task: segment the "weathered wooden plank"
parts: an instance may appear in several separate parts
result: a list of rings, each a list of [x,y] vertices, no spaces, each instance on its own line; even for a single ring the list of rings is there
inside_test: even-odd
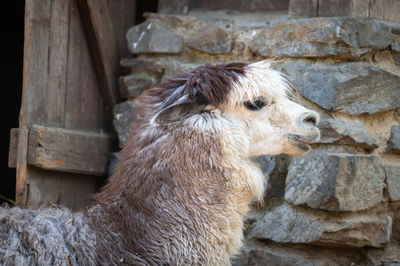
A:
[[[20,118],[20,124],[25,122],[42,123],[46,120],[47,116],[46,107],[46,90],[48,78],[48,68],[49,50],[50,44],[49,40],[51,15],[51,0],[43,0],[39,5],[32,0],[27,0],[25,8],[25,29],[24,52],[23,87],[23,91]],[[42,95],[42,97],[36,97],[33,95]]]
[[[41,1],[40,5],[33,0],[26,0],[25,3],[24,55],[23,68],[23,86],[21,108],[19,119],[19,130],[16,177],[16,204],[22,207],[26,207],[27,201],[28,187],[29,177],[27,171],[28,129],[30,123],[34,120],[38,123],[45,121],[45,97],[34,97],[34,95],[39,95],[41,87],[45,86],[47,77],[47,63],[49,42],[48,41],[50,22],[50,1]]]
[[[103,175],[107,174],[108,156],[109,152],[114,144],[114,137],[107,135],[75,130],[47,127],[34,125],[31,129],[29,134],[28,157],[28,163],[35,166],[43,169],[67,172],[95,175]]]
[[[358,17],[369,18],[369,10],[370,0],[352,0],[351,16]]]
[[[48,121],[53,124],[62,125],[63,121],[63,107],[62,100],[57,99],[58,95],[63,93],[64,89],[62,85],[64,70],[59,53],[65,53],[65,30],[58,25],[52,25],[55,23],[63,23],[68,25],[68,15],[65,11],[67,3],[71,0],[63,1],[58,1],[44,0],[39,3],[37,1],[27,0],[25,3],[25,31],[24,52],[23,75],[23,89],[20,114],[18,147],[17,160],[16,183],[16,203],[21,206],[26,207],[29,187],[30,178],[27,162],[28,138],[28,129],[32,123],[36,123],[40,124]]]
[[[117,88],[119,73],[119,56],[114,37],[110,16],[108,9],[106,0],[77,0],[79,10],[82,22],[84,28],[91,53],[99,84],[101,90],[106,111],[110,122],[112,121],[112,107],[121,99]]]
[[[383,20],[384,19],[385,11],[385,2],[388,0],[370,0],[370,9],[369,7],[370,18],[379,19]]]
[[[379,19],[379,20],[396,21],[400,21],[400,1],[396,0],[370,0],[370,8],[369,12],[370,18]]]
[[[8,167],[11,168],[16,168],[17,164],[18,143],[19,131],[19,129],[17,128],[12,128],[10,132],[10,141],[9,148]]]
[[[76,1],[72,1],[71,6],[69,32],[69,37],[68,50],[72,52],[68,52],[67,79],[67,84],[65,104],[65,128],[85,130],[99,132],[100,130],[107,131],[103,121],[103,105],[95,71],[90,56],[89,48],[85,36]]]
[[[318,14],[318,0],[290,0],[289,4],[288,13],[290,16],[297,17],[316,17]]]
[[[16,180],[16,204],[21,207],[26,207],[27,205],[28,184],[27,179],[28,179],[27,172],[27,161],[28,139],[28,131],[26,127],[19,128],[18,147],[17,159]]]
[[[63,127],[64,125],[65,111],[65,104],[67,63],[69,36],[68,37],[69,29],[70,11],[71,1],[51,1],[50,6],[50,20],[48,41],[49,45],[47,63],[47,73],[46,92],[44,96],[46,97],[46,103],[45,107],[46,113],[46,124],[54,126]],[[41,70],[46,72],[46,69]]]
[[[54,172],[38,168],[32,166],[28,166],[31,175],[36,177],[30,181],[27,196],[27,205],[31,208],[36,208],[48,206],[66,206],[74,211],[81,210],[90,204],[93,194],[99,190],[100,185],[100,181],[98,177],[71,173]]]
[[[98,177],[94,175],[90,176],[44,170],[28,163],[29,130],[33,124],[75,128],[98,132],[109,132],[102,119],[103,106],[99,91],[96,77],[85,36],[83,32],[75,0],[26,0],[23,87],[19,128],[17,163],[16,194],[16,201],[19,206],[26,207],[39,207],[39,203],[50,201],[55,202],[63,195],[72,195],[63,202],[70,208],[74,202],[81,202],[90,196],[84,193],[93,194],[95,190],[85,190],[85,186],[92,188],[98,181]],[[48,193],[52,186],[46,187],[46,184],[52,183],[56,179],[60,188],[56,194]],[[69,176],[76,176],[72,182]],[[73,195],[73,191],[79,192]],[[89,178],[83,180],[84,176]]]
[[[136,0],[107,0],[107,3],[112,23],[112,28],[115,36],[116,44],[120,57],[125,58],[131,56],[126,43],[125,35],[129,28],[133,27],[135,23]]]
[[[352,1],[350,0],[319,0],[318,7],[318,16],[321,17],[345,16],[347,16],[351,15],[352,11]]]
[[[46,123],[55,126],[63,126],[64,120],[64,110],[66,78],[68,31],[69,20],[70,0],[62,1],[55,1],[43,0],[38,4],[27,1],[26,8],[26,17],[25,41],[26,47],[30,51],[24,53],[24,59],[27,71],[23,73],[27,92],[23,101],[22,105],[27,105],[24,113],[28,122],[37,124]]]

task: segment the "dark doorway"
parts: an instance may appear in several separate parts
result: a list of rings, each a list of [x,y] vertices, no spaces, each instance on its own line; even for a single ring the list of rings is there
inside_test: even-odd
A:
[[[1,139],[0,162],[0,169],[1,173],[0,180],[0,203],[11,202],[15,199],[15,180],[16,170],[8,167],[8,156],[10,136],[10,132],[11,128],[18,128],[18,117],[20,108],[22,89],[23,59],[24,27],[24,10],[25,0],[15,0],[13,1],[1,1],[0,8],[1,16],[1,24],[0,22],[2,40],[1,45],[2,71],[1,88],[2,86],[1,109],[2,116],[0,129]]]
[[[143,17],[143,13],[148,12],[153,12],[153,13],[157,12],[157,10],[158,0],[151,0],[145,1],[137,0],[136,5],[136,13],[135,17],[136,19],[135,24],[138,24],[144,21],[146,19]]]

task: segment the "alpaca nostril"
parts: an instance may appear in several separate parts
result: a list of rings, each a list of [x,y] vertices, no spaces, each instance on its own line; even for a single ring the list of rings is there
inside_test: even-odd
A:
[[[318,120],[316,115],[312,113],[309,114],[308,113],[304,119],[303,118],[303,123],[311,125],[315,127],[317,124],[317,120]]]
[[[305,119],[304,122],[307,123],[311,124],[315,126],[316,124],[316,118],[312,117],[309,117]]]

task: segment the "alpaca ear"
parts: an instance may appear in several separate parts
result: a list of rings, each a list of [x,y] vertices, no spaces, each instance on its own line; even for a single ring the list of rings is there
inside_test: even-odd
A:
[[[159,125],[170,125],[178,123],[183,121],[191,116],[195,114],[199,114],[205,108],[207,104],[203,103],[199,103],[195,101],[188,99],[188,97],[182,97],[181,99],[163,109],[153,117],[152,122]]]

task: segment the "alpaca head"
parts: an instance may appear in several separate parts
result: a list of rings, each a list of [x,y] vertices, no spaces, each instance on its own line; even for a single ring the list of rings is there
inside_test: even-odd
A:
[[[272,69],[270,61],[262,61],[253,64],[237,63],[222,65],[204,65],[190,72],[169,80],[165,83],[151,90],[147,96],[147,102],[151,112],[150,125],[159,128],[165,129],[180,126],[200,131],[209,131],[218,132],[221,139],[229,139],[227,146],[235,147],[246,157],[268,154],[272,155],[283,153],[291,155],[301,155],[309,150],[309,143],[318,141],[320,134],[319,130],[316,126],[319,121],[319,115],[315,112],[307,109],[291,100],[291,87],[279,71]]]

